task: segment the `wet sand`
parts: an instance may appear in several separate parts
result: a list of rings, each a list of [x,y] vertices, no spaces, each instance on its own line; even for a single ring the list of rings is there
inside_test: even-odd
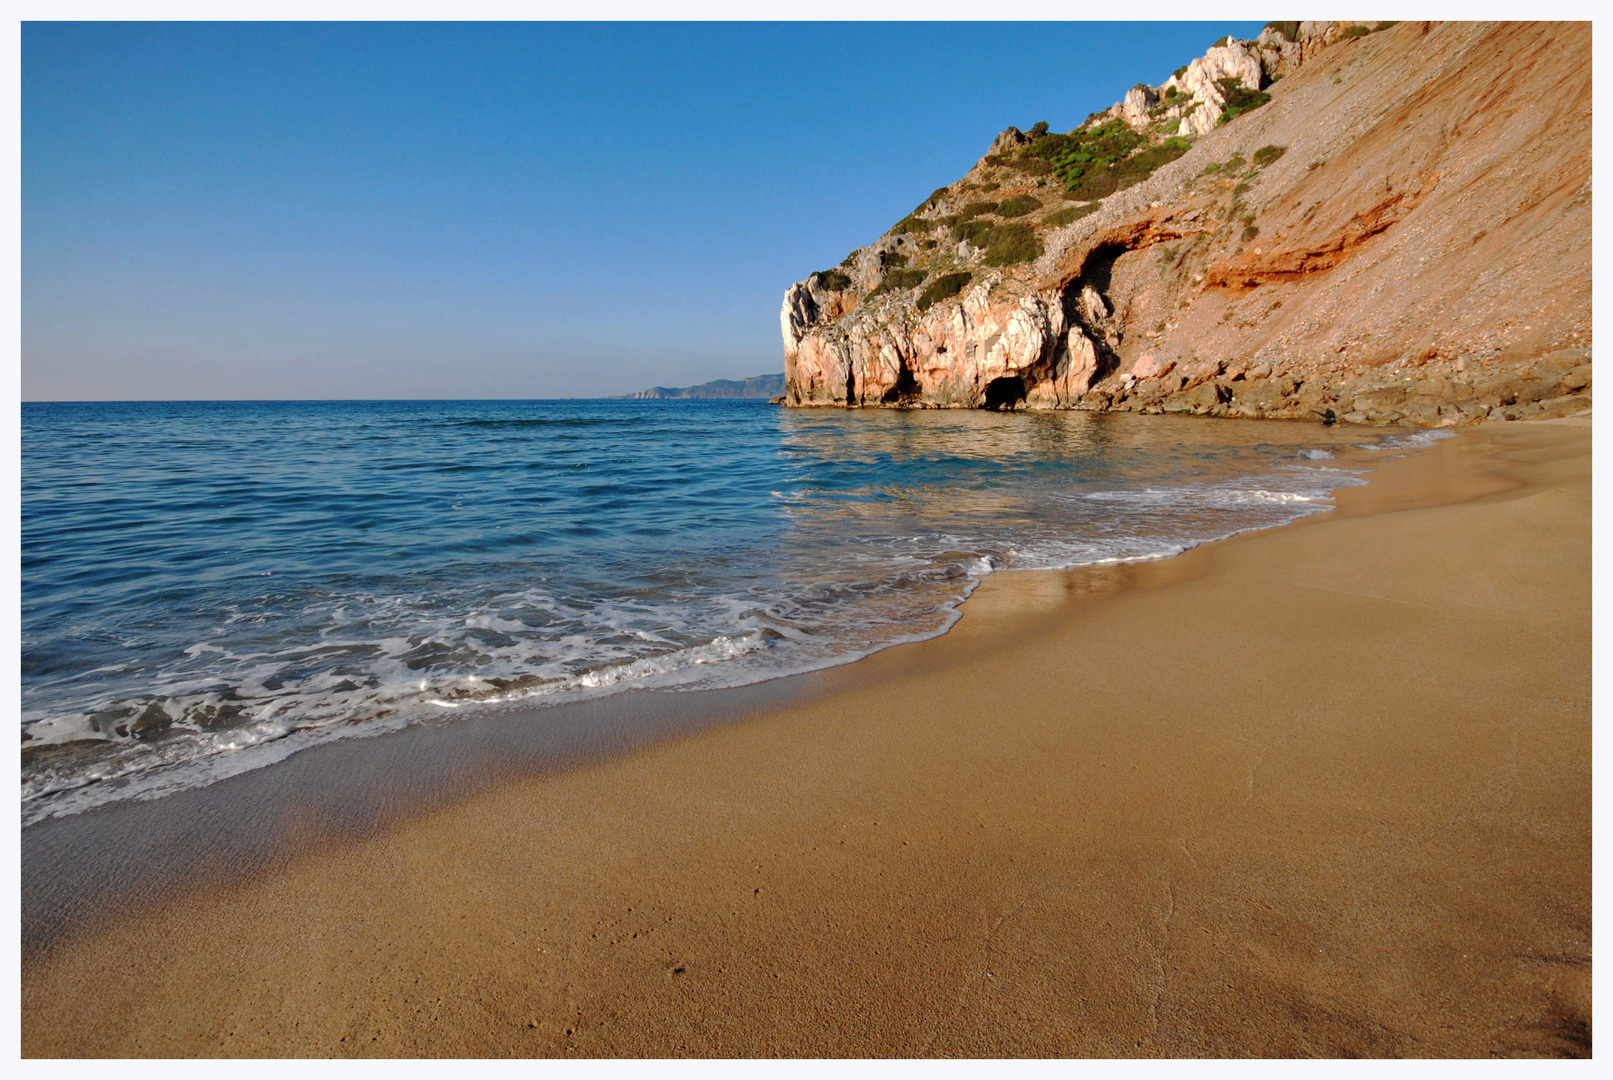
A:
[[[1590,425],[1568,422],[1485,427],[1384,465],[1368,486],[1340,491],[1338,511],[1154,564],[1066,574],[999,573],[978,590],[952,633],[827,673],[811,695],[621,755],[499,781],[350,834],[334,831],[244,875],[203,878],[51,941],[25,959],[21,989],[24,1055],[1115,1056],[1150,1055],[1578,1055],[1590,1052],[1591,614]]]

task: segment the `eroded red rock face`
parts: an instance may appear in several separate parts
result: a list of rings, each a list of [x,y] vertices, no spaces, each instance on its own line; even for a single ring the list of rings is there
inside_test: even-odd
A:
[[[817,274],[790,289],[782,316],[789,404],[1132,409],[1450,425],[1497,417],[1563,415],[1589,408],[1591,326],[1590,33],[1588,24],[1401,24],[1365,36],[1344,37],[1344,24],[1307,24],[1303,42],[1281,42],[1285,77],[1266,87],[1271,102],[1204,133],[1185,155],[1070,223],[1057,181],[1015,169],[1010,157],[1028,138],[1017,132],[916,214],[919,230],[894,231],[853,255],[834,290]],[[940,222],[980,199],[1001,203],[1026,195],[1041,207],[1011,220],[1031,227],[1045,250],[1034,262],[988,267],[981,250]],[[1146,123],[1165,100],[1143,87],[1116,108],[1115,116]],[[920,305],[930,282],[966,271],[974,276],[961,292]]]

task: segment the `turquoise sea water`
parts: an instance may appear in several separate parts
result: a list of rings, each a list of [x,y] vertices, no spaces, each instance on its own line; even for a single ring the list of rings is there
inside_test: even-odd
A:
[[[126,797],[151,797],[271,763],[313,742],[641,687],[712,688],[816,669],[944,631],[984,573],[1159,557],[1241,530],[1279,524],[1320,509],[1375,451],[1423,436],[1313,425],[1120,415],[782,409],[752,402],[519,402],[430,402],[24,404],[22,416],[22,690],[24,823]]]

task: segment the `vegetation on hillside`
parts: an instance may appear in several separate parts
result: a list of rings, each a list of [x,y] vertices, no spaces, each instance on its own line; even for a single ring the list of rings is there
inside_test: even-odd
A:
[[[1190,145],[1187,140],[1173,135],[1151,146],[1146,135],[1136,131],[1118,117],[1095,126],[1078,128],[1068,133],[1049,133],[1036,138],[1012,157],[998,155],[998,162],[1033,175],[1051,175],[1063,188],[1067,197],[1086,201],[1096,200],[1143,181],[1161,166],[1185,153]]]
[[[1043,243],[1032,226],[1021,221],[994,226],[986,236],[984,264],[988,266],[1005,266],[1032,261],[1044,253]]]
[[[1256,150],[1252,156],[1253,163],[1258,166],[1264,167],[1278,160],[1286,151],[1286,147],[1268,144]]]
[[[950,186],[943,186],[932,192],[912,213],[916,216],[936,207],[950,192]]]
[[[829,291],[844,291],[850,288],[852,283],[852,279],[838,268],[821,271],[817,273],[819,287]]]
[[[876,288],[869,293],[870,297],[893,291],[915,288],[922,284],[927,275],[924,269],[893,269],[884,277]]]
[[[1092,128],[1079,128],[1064,134],[1048,134],[1036,139],[1019,153],[1019,161],[1043,161],[1049,164],[1054,175],[1067,188],[1095,167],[1101,167],[1123,159],[1143,144],[1144,138],[1121,119],[1116,118]]]
[[[1157,169],[1180,157],[1191,148],[1186,138],[1173,136],[1160,143],[1122,160],[1091,171],[1068,188],[1071,197],[1084,200],[1096,200],[1144,181]]]
[[[1217,123],[1224,124],[1237,117],[1262,106],[1270,100],[1270,95],[1262,91],[1248,89],[1237,78],[1224,78],[1216,80],[1216,85],[1221,91],[1225,105]]]
[[[994,226],[992,222],[980,220],[962,221],[953,226],[952,233],[953,239],[959,241],[967,241],[976,246],[984,246],[986,236]]]
[[[931,283],[918,297],[917,306],[920,312],[928,310],[934,303],[951,298],[957,295],[969,284],[973,277],[971,272],[956,272],[941,276]]]
[[[1053,228],[1064,226],[1082,218],[1098,210],[1102,206],[1098,201],[1081,205],[1067,206],[1043,217],[1040,222],[1044,227]]]
[[[912,236],[918,243],[879,256],[884,275],[870,295],[924,287],[917,303],[921,310],[957,295],[974,278],[964,267],[977,257],[985,266],[1004,267],[1033,261],[1045,252],[1040,232],[1066,226],[1098,210],[1105,197],[1147,180],[1154,172],[1191,149],[1188,139],[1168,132],[1177,124],[1172,107],[1191,100],[1173,85],[1151,109],[1140,131],[1119,117],[1096,112],[1071,132],[1053,132],[1044,120],[1031,126],[1026,144],[987,156],[974,178],[936,189],[889,233]],[[1225,123],[1268,102],[1270,95],[1229,78],[1216,81],[1225,104],[1218,122]],[[1224,162],[1206,165],[1203,175],[1220,174],[1235,180],[1255,175],[1241,153]],[[1253,165],[1260,168],[1279,160],[1286,148],[1268,144],[1253,153]],[[1274,27],[1291,40],[1298,36],[1298,23],[1274,23]],[[998,202],[986,197],[1006,184],[1012,194]],[[974,257],[965,246],[955,256],[950,245],[966,243],[983,253]],[[823,273],[825,287],[846,278]],[[1248,183],[1237,183],[1236,194],[1249,190]],[[1057,206],[1060,195],[1076,205]]]
[[[1018,217],[1042,208],[1041,201],[1030,195],[1018,195],[1004,201],[998,205],[996,212],[1000,217]]]

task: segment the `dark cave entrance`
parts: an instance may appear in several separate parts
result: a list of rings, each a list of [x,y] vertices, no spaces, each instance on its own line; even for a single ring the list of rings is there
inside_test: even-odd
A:
[[[1075,279],[1077,294],[1081,285],[1091,285],[1109,306],[1113,307],[1109,295],[1114,267],[1119,258],[1133,249],[1129,244],[1111,242],[1098,245],[1088,255]]]
[[[1026,399],[1026,387],[1024,379],[1018,376],[997,378],[985,386],[984,408],[994,410],[1006,407],[1010,409]]]
[[[903,360],[900,367],[895,385],[886,391],[882,397],[882,403],[891,404],[915,401],[920,395],[921,389],[916,379]]]

